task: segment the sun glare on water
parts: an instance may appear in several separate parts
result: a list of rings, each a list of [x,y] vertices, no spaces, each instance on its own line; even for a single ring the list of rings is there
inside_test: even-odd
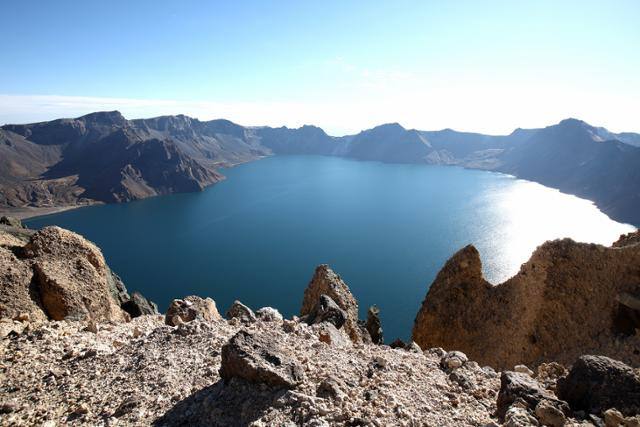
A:
[[[518,272],[521,265],[528,260],[534,250],[547,240],[570,238],[579,242],[596,243],[609,246],[621,235],[635,230],[632,225],[615,222],[602,212],[590,201],[562,193],[532,182],[517,180],[514,185],[488,192],[481,196],[477,202],[490,212],[488,222],[480,226],[481,232],[477,233],[478,239],[475,243],[482,257],[484,274],[489,281],[495,284],[501,283]],[[491,259],[487,259],[483,254],[492,253]]]

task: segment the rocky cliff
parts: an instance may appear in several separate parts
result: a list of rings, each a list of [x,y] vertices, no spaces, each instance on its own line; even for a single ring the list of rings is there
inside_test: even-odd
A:
[[[78,235],[54,226],[35,233],[3,219],[0,226],[0,327],[0,425],[43,425],[268,426],[390,425],[485,426],[640,426],[640,370],[602,355],[582,355],[570,360],[583,336],[564,336],[567,352],[558,354],[558,346],[542,336],[528,350],[560,355],[568,363],[540,363],[534,371],[521,364],[502,371],[478,364],[461,351],[445,351],[428,343],[381,345],[357,318],[357,302],[344,281],[326,265],[318,266],[304,294],[301,316],[286,320],[275,308],[264,307],[255,311],[236,300],[223,319],[213,299],[194,296],[174,300],[164,316],[150,310],[135,316],[123,306],[152,307],[142,296],[129,296],[121,282],[108,269],[98,248]],[[541,286],[532,306],[540,304],[547,289],[535,280],[559,281],[551,305],[545,306],[547,319],[579,306],[566,300],[578,299],[582,308],[545,324],[563,329],[568,315],[577,315],[587,325],[602,323],[599,313],[584,309],[588,299],[571,284],[581,281],[589,291],[604,287],[592,296],[603,300],[601,307],[610,307],[609,293],[629,289],[603,285],[606,276],[614,282],[635,280],[630,268],[619,261],[635,261],[638,234],[625,237],[615,249],[563,241],[544,244],[523,270],[534,279],[530,286],[511,284],[516,305],[500,310],[485,299],[489,311],[512,312],[508,320],[540,326],[535,309],[524,311],[522,300],[537,285]],[[477,252],[469,246],[449,261],[433,285],[446,287],[426,297],[438,302],[439,292],[458,295],[442,303],[463,304],[456,314],[442,319],[450,328],[448,335],[460,335],[459,345],[478,344],[467,330],[460,329],[466,308],[475,313],[476,307],[463,305],[476,288],[489,292],[481,277]],[[486,330],[481,317],[473,319],[501,358],[510,357],[502,350],[507,347],[524,360],[531,360],[519,350],[520,336],[506,323],[492,331]],[[625,293],[618,300],[629,309],[635,300]],[[625,341],[616,356],[628,358]],[[585,350],[590,353],[613,350],[596,346]],[[595,276],[592,282],[587,281],[582,269]],[[470,354],[486,355],[472,347]],[[429,305],[417,315],[422,320]],[[499,334],[503,346],[490,333]],[[608,342],[608,331],[600,331]]]
[[[462,350],[475,360],[499,368],[510,368],[521,363],[534,366],[544,362],[555,361],[569,364],[582,354],[592,352],[620,359],[635,366],[640,366],[640,245],[636,232],[626,236],[611,247],[580,243],[567,239],[547,242],[538,248],[515,276],[501,284],[494,286],[483,279],[478,251],[472,246],[464,247],[448,261],[431,285],[415,321],[412,337],[422,347],[438,346]]]

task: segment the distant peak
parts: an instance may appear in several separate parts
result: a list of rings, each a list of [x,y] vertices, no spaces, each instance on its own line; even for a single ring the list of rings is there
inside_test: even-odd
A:
[[[395,123],[390,123],[379,125],[369,130],[371,131],[375,131],[394,132],[405,131],[406,129],[398,123],[394,122]]]
[[[388,123],[377,126],[376,128],[396,128],[404,130],[405,128],[398,123],[396,122],[391,122],[393,123]]]
[[[591,127],[589,124],[581,120],[574,118],[568,118],[559,122],[558,125],[563,126],[586,126]]]
[[[119,111],[115,110],[113,111],[107,111],[95,112],[79,117],[78,120],[82,120],[87,121],[99,123],[108,123],[112,124],[125,122],[126,120]]]

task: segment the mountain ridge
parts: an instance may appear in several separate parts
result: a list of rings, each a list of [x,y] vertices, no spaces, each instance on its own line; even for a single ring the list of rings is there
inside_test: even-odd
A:
[[[574,118],[569,118],[541,129],[516,129],[508,135],[490,135],[446,129],[435,131],[407,129],[396,123],[386,123],[353,135],[334,137],[315,125],[306,125],[299,128],[246,127],[224,119],[203,121],[184,115],[174,115],[128,120],[118,111],[93,112],[78,118],[0,127],[0,209],[9,213],[22,209],[130,201],[162,194],[200,190],[224,178],[218,169],[272,155],[324,155],[385,162],[451,165],[506,173],[594,201],[601,210],[617,220],[640,225],[640,172],[636,172],[640,159],[640,135],[629,133],[616,134]]]

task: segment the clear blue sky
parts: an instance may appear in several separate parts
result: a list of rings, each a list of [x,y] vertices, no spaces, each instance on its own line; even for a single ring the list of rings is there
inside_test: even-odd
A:
[[[617,1],[317,1],[257,1],[253,2],[173,1],[6,1],[1,3],[0,122],[38,120],[117,107],[130,117],[184,112],[205,119],[224,116],[247,125],[315,123],[339,134],[382,122],[397,121],[406,126],[427,129],[447,127],[504,134],[517,126],[542,126],[572,115],[617,131],[640,131],[640,0]]]

